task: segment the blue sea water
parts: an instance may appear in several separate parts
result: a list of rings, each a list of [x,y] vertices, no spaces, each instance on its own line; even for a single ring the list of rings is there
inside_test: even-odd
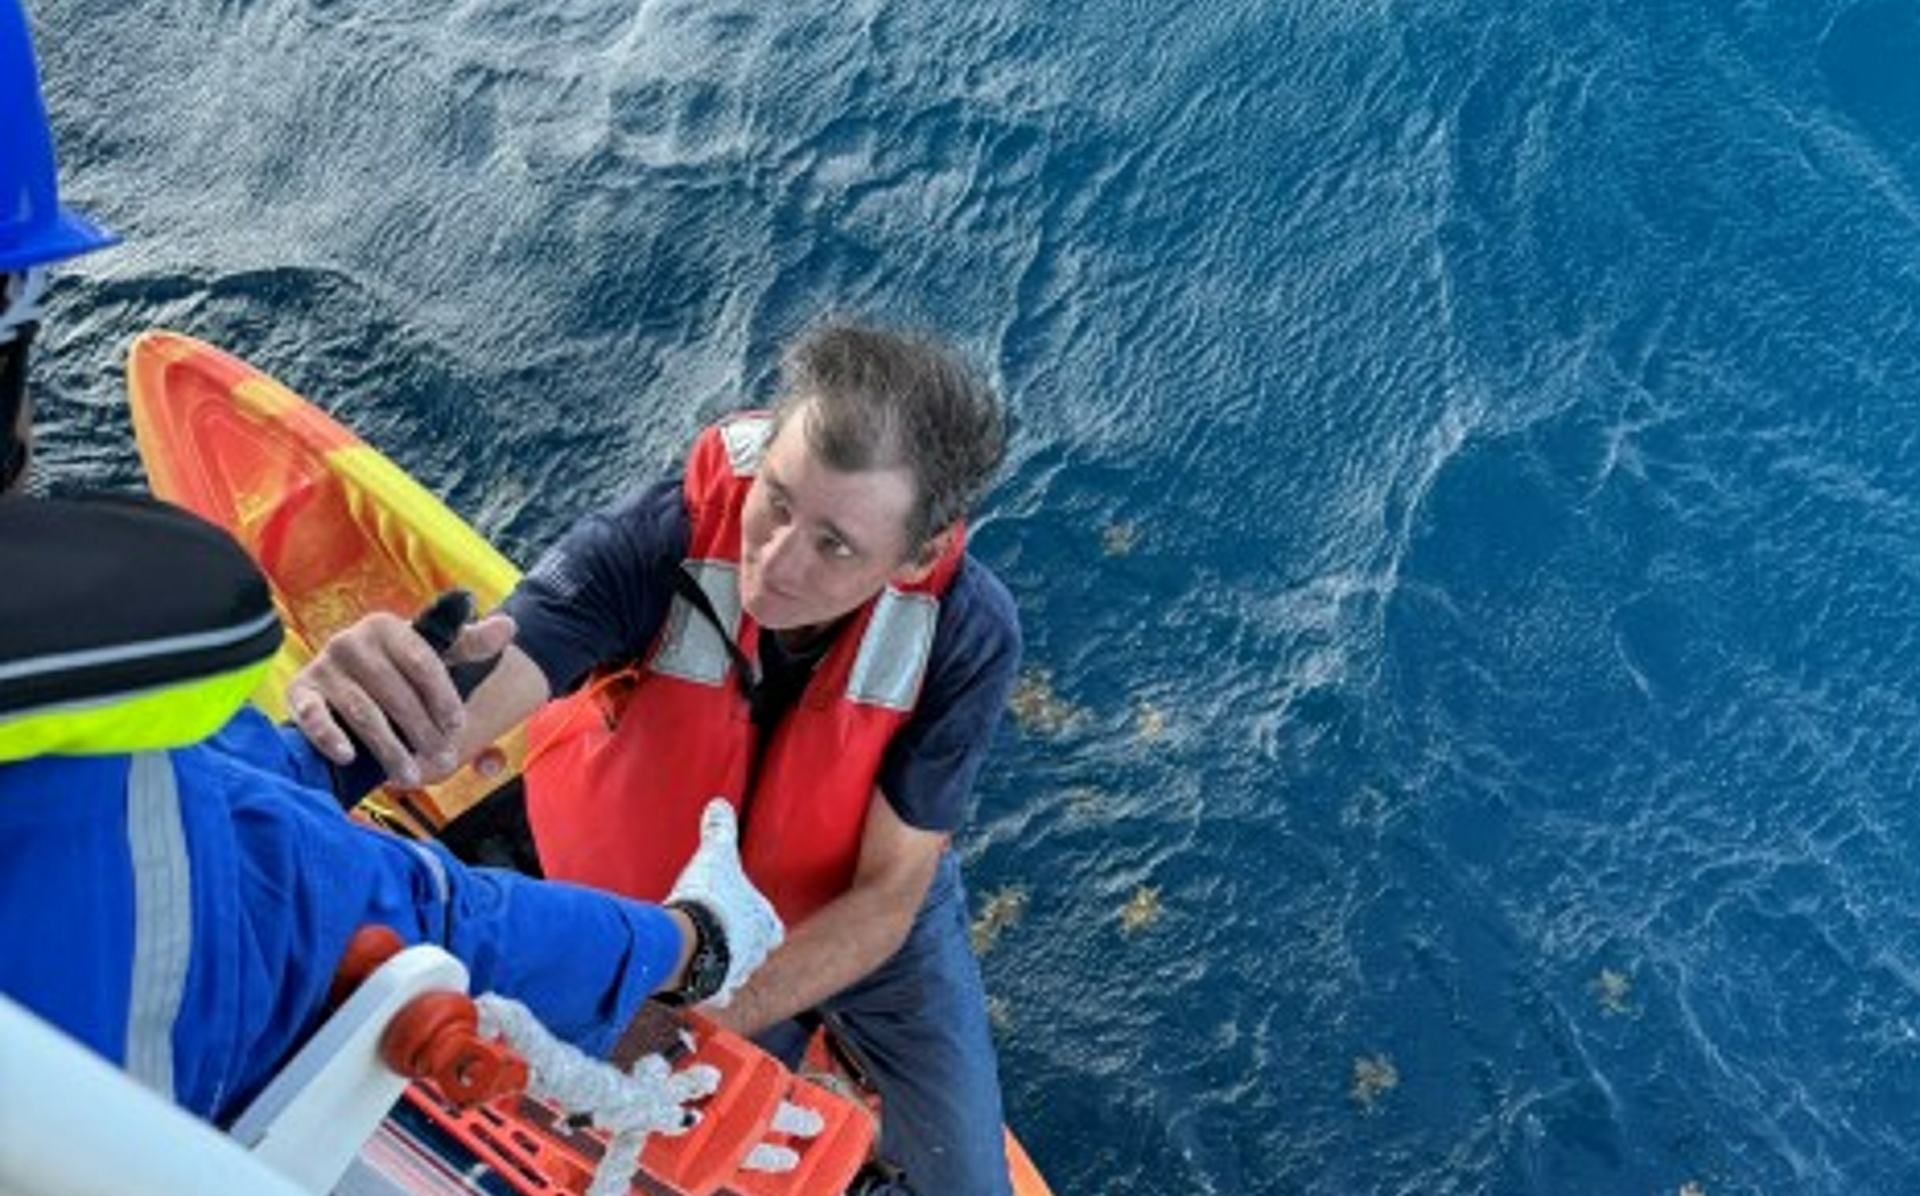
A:
[[[137,484],[118,374],[127,337],[153,323],[201,334],[265,366],[360,429],[525,563],[579,511],[672,461],[703,419],[765,393],[781,340],[828,308],[941,327],[991,366],[1017,412],[1015,452],[974,540],[1024,608],[1029,671],[964,839],[1014,1124],[1060,1193],[1908,1193],[1920,1188],[1920,0],[1426,2],[744,3],[738,0],[31,0],[71,199],[127,237],[67,274],[41,371],[47,472],[65,483]]]

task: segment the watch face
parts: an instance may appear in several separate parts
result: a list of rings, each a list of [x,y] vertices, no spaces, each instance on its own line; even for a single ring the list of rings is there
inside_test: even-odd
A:
[[[718,992],[725,980],[726,964],[719,951],[711,943],[703,942],[690,961],[686,986],[694,1002],[703,1001]]]
[[[706,1000],[718,992],[725,981],[730,960],[722,927],[709,910],[699,903],[689,901],[675,904],[693,921],[696,932],[696,945],[688,964],[683,982],[675,996],[686,1004],[696,1004]]]

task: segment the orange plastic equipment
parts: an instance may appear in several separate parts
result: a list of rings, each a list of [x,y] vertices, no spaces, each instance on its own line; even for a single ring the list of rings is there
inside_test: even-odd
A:
[[[805,1140],[770,1134],[762,1139],[769,1144],[791,1147],[799,1153],[799,1163],[793,1171],[781,1173],[740,1171],[721,1189],[725,1196],[785,1196],[790,1193],[840,1194],[845,1191],[872,1152],[875,1130],[873,1115],[855,1102],[800,1077],[791,1077],[784,1099],[820,1114],[824,1125],[819,1134]]]
[[[874,1117],[861,1103],[797,1077],[766,1052],[695,1013],[651,1005],[630,1034],[634,1050],[664,1054],[677,1069],[699,1063],[714,1067],[721,1077],[714,1093],[694,1105],[699,1121],[681,1135],[654,1134],[641,1152],[636,1190],[660,1196],[840,1196],[870,1153],[874,1137]],[[504,1042],[485,1039],[479,1034],[477,1006],[466,994],[434,991],[410,1000],[389,1024],[380,1042],[381,1057],[393,1070],[414,1080],[402,1102],[525,1196],[563,1196],[586,1192],[605,1153],[606,1136],[574,1122],[565,1112],[525,1095],[528,1074],[525,1062]],[[387,926],[369,925],[357,931],[337,967],[332,995],[336,1004],[404,946],[400,936]],[[772,1123],[783,1101],[813,1111],[823,1122],[819,1133],[803,1138],[776,1132]],[[752,1149],[763,1144],[792,1149],[799,1159],[795,1169],[779,1173],[741,1170]]]
[[[329,1009],[337,1009],[377,968],[402,950],[405,944],[396,930],[382,924],[369,924],[359,927],[350,939],[334,974],[327,1001]]]
[[[714,1065],[722,1077],[715,1094],[695,1104],[700,1122],[680,1136],[654,1135],[642,1151],[634,1191],[662,1196],[840,1196],[873,1147],[873,1121],[858,1105],[797,1077],[762,1050],[693,1013],[682,1015],[696,1047],[690,1056],[671,1060],[677,1068],[696,1062]],[[459,1109],[433,1086],[416,1084],[403,1097],[413,1114],[421,1115],[524,1196],[561,1196],[585,1192],[605,1151],[606,1139],[600,1132],[573,1124],[564,1112],[524,1096],[494,1099],[471,1109]],[[825,1122],[820,1134],[802,1140],[773,1132],[770,1124],[782,1100],[815,1110]],[[747,1172],[739,1168],[751,1149],[762,1142],[791,1148],[800,1156],[796,1169],[782,1173]]]
[[[496,1097],[525,1091],[529,1075],[525,1061],[506,1043],[485,1038],[479,1033],[477,1007],[467,995],[438,991],[414,998],[394,1017],[381,1041],[381,1058],[399,1074],[418,1080],[431,1081],[448,1100],[463,1107]]]
[[[287,635],[270,675],[255,694],[255,702],[277,719],[285,719],[284,692],[296,669],[337,631],[370,611],[417,612],[448,588],[471,590],[481,611],[494,608],[520,577],[518,569],[438,499],[350,430],[257,367],[190,336],[154,329],[135,339],[127,361],[128,399],[137,445],[153,493],[229,530],[261,565],[271,582]],[[394,820],[413,834],[429,833],[499,783],[465,768],[429,792],[392,800]],[[498,744],[507,772],[516,771],[525,750],[524,734],[515,730]]]
[[[466,993],[445,991],[420,994],[405,1004],[388,1025],[380,1040],[381,1058],[397,1075],[433,1082],[447,1099],[461,1107],[524,1090],[529,1077],[526,1063],[504,1042],[484,1038],[479,1031],[477,1006]],[[380,966],[401,951],[405,944],[397,932],[384,925],[370,924],[356,930],[336,967],[329,993],[329,1006],[337,1007]]]

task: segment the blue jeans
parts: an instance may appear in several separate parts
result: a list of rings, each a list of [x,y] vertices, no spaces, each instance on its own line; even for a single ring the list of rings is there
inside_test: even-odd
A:
[[[923,906],[900,950],[872,974],[826,1001],[819,1010],[838,1038],[858,1060],[883,1099],[880,1158],[902,1170],[907,1187],[891,1189],[927,1196],[1011,1196],[1003,1133],[1004,1115],[982,979],[970,940],[965,893],[954,854],[944,854]],[[761,1034],[759,1044],[791,1065],[798,1063],[809,1031],[801,1023],[787,1021]]]

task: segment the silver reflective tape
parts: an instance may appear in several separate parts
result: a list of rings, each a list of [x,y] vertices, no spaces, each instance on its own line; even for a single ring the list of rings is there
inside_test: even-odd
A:
[[[402,840],[405,846],[411,849],[428,871],[433,880],[435,896],[439,904],[444,907],[450,904],[452,899],[452,886],[444,861],[437,853],[421,844]]]
[[[125,1069],[137,1082],[171,1101],[175,1099],[172,1031],[182,1003],[192,945],[191,872],[174,770],[168,754],[146,751],[132,756],[128,786],[127,820],[134,889],[134,944]]]
[[[654,672],[701,684],[719,685],[725,678],[732,660],[719,630],[687,601],[676,594],[672,602],[661,641],[650,665]],[[741,607],[736,569],[731,563],[719,561],[687,561],[681,566],[691,574],[709,598],[715,613],[725,624],[727,638],[737,638],[741,620]]]
[[[0,682],[13,681],[40,675],[116,663],[190,653],[242,643],[265,632],[279,617],[270,609],[257,618],[235,626],[100,648],[45,655],[0,665]]]
[[[847,686],[849,700],[903,711],[912,710],[926,669],[939,610],[938,600],[925,595],[903,593],[890,588],[882,591],[861,643]]]
[[[769,438],[772,425],[771,418],[764,416],[748,416],[734,419],[721,425],[720,433],[734,473],[738,476],[751,476],[755,474]]]

